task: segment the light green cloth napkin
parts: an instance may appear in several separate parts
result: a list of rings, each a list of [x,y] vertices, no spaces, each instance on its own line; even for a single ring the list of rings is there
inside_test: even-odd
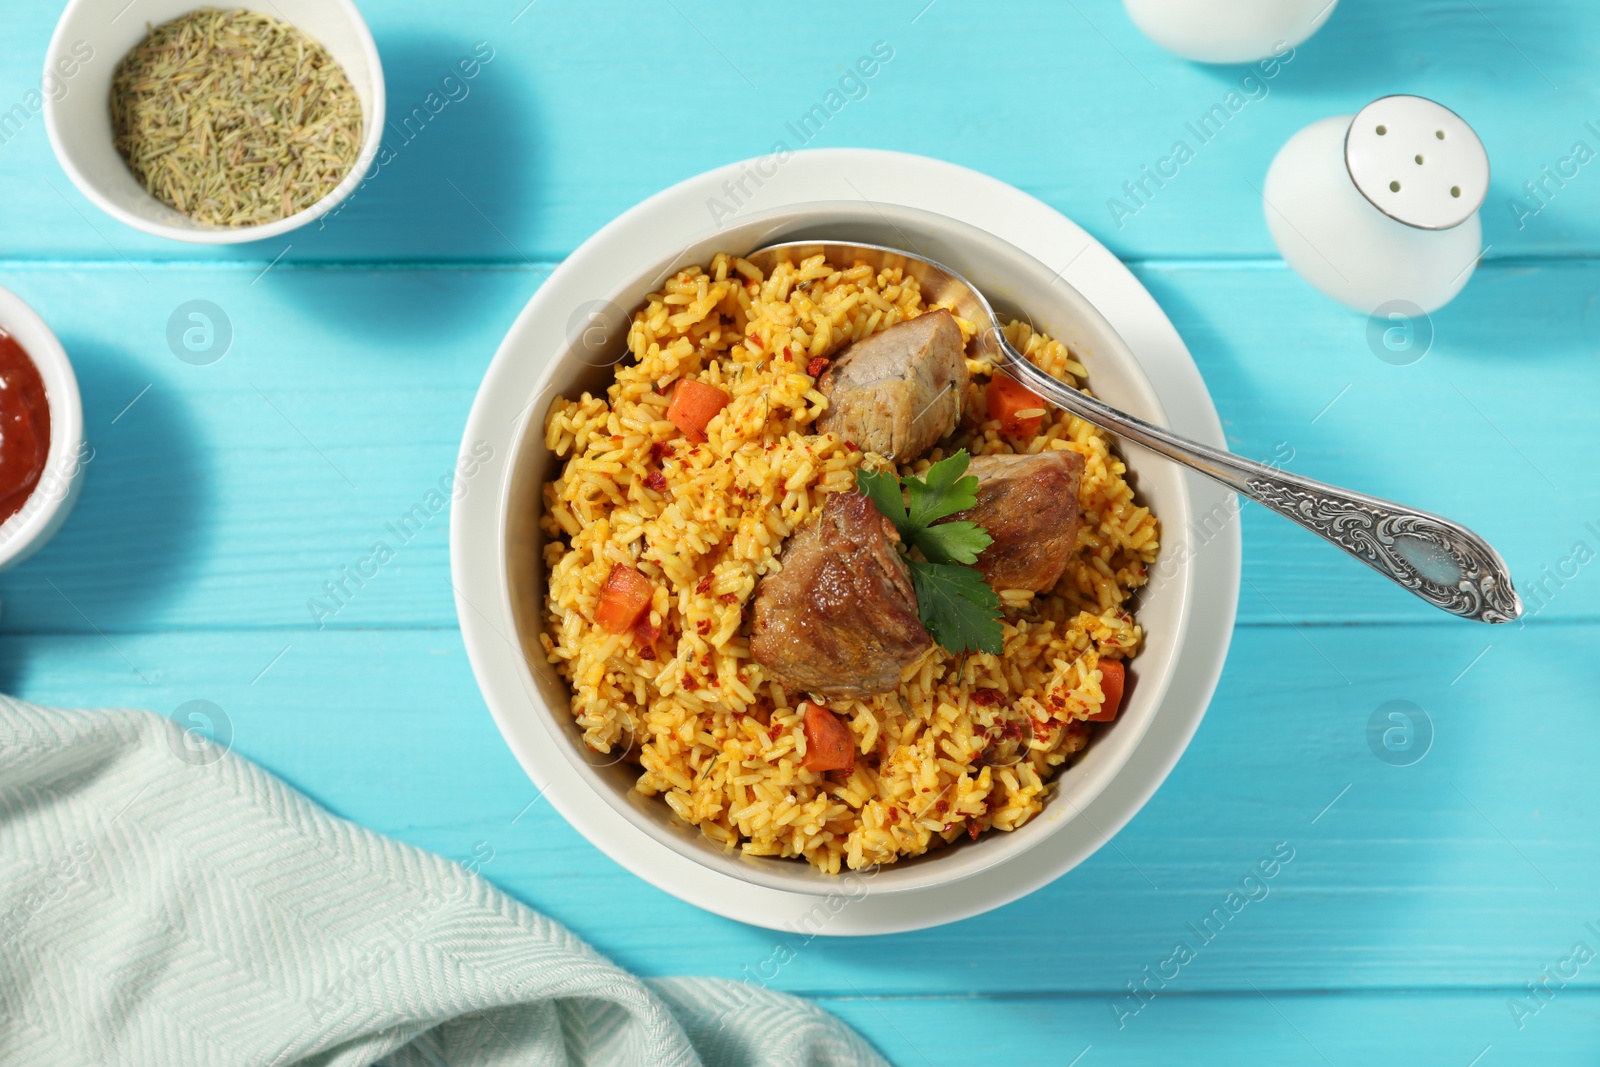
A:
[[[61,711],[0,698],[0,1063],[8,1065],[349,1065],[746,1065],[885,1064],[861,1038],[833,1017],[804,1001],[744,983],[700,979],[640,980],[610,964],[567,930],[515,901],[455,863],[339,820],[252,763],[186,736],[173,722],[148,713]]]

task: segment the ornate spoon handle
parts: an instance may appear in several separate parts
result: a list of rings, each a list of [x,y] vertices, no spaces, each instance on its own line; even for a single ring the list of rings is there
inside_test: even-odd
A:
[[[1432,605],[1457,616],[1489,623],[1511,622],[1521,614],[1522,606],[1505,563],[1486,541],[1459,523],[1388,501],[1331,486],[1185,439],[1105,404],[1035,368],[1008,343],[1002,343],[1007,369],[1030,389],[1077,416],[1214,479],[1322,537]]]

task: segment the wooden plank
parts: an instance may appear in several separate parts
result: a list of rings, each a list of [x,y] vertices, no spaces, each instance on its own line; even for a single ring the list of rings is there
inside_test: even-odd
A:
[[[1485,266],[1456,302],[1411,326],[1418,339],[1432,333],[1431,347],[1416,363],[1395,366],[1375,353],[1390,354],[1367,319],[1324,301],[1280,265],[1151,265],[1138,271],[1183,335],[1209,383],[1233,451],[1308,475],[1442,514],[1467,524],[1490,539],[1507,559],[1533,617],[1591,619],[1600,603],[1600,585],[1585,575],[1586,561],[1600,553],[1600,487],[1590,473],[1590,419],[1583,406],[1563,400],[1593,373],[1600,340],[1600,307],[1593,295],[1600,276],[1589,262]],[[1431,609],[1279,520],[1251,507],[1245,519],[1247,593],[1258,591],[1288,618],[1330,622],[1431,618]],[[1272,618],[1245,610],[1248,620]]]
[[[77,360],[96,454],[79,512],[46,553],[0,579],[0,689],[47,702],[173,708],[200,697],[224,706],[238,747],[356,821],[454,857],[494,847],[486,874],[643,974],[758,975],[781,948],[796,952],[770,984],[820,997],[899,1062],[1172,1062],[1572,1062],[1593,1058],[1600,1020],[1592,967],[1518,1028],[1507,1004],[1598,926],[1594,697],[1600,588],[1576,549],[1600,550],[1600,496],[1587,461],[1600,443],[1582,402],[1599,387],[1593,177],[1548,178],[1579,141],[1600,149],[1591,69],[1600,23],[1583,0],[1439,0],[1340,6],[1327,26],[1164,186],[1125,192],[1244,71],[1185,64],[1140,38],[1115,0],[982,9],[916,0],[854,13],[849,29],[820,43],[781,11],[465,0],[442,10],[421,0],[366,4],[388,72],[395,158],[330,224],[255,248],[203,249],[149,240],[96,212],[51,161],[40,115],[22,114],[56,11],[11,12],[0,42],[0,279],[42,309]],[[1491,631],[1446,621],[1259,509],[1246,509],[1242,622],[1214,709],[1166,786],[1109,848],[1054,885],[991,915],[918,935],[835,943],[732,925],[668,897],[603,858],[534,795],[482,707],[454,627],[442,513],[321,631],[305,604],[449,470],[478,375],[542,272],[618,212],[674,180],[771,148],[880,39],[895,56],[808,144],[884,146],[949,158],[1007,179],[1077,219],[1134,264],[1192,345],[1239,452],[1440,511],[1475,525],[1502,547],[1535,611],[1529,627]],[[1387,92],[1422,92],[1460,110],[1486,139],[1496,175],[1484,213],[1487,264],[1461,298],[1434,318],[1435,348],[1416,366],[1386,365],[1368,349],[1365,320],[1329,305],[1276,263],[1253,184],[1294,129]],[[209,368],[182,364],[166,346],[167,317],[189,299],[217,301],[237,328],[233,351]],[[478,40],[496,50],[470,95],[404,133],[398,126]],[[1430,717],[1432,746],[1413,766],[1381,745],[1390,701],[1409,701]],[[1281,841],[1295,855],[1214,937],[1192,933]],[[1153,1001],[1117,1029],[1117,999],[1192,936],[1199,952]],[[1000,76],[950,77],[977,56],[1002,57]]]
[[[1485,647],[1479,629],[1430,625],[1240,629],[1214,706],[1170,780],[1113,843],[1056,884],[988,915],[915,935],[842,941],[760,930],[723,921],[667,896],[603,858],[533,793],[484,711],[454,630],[223,631],[92,635],[10,635],[0,639],[0,689],[43,703],[140,706],[168,714],[189,699],[213,700],[228,715],[234,746],[353,820],[450,857],[465,858],[485,842],[495,853],[484,874],[642,974],[760,975],[785,946],[795,956],[770,980],[779,988],[817,993],[1120,993],[1188,941],[1198,956],[1172,984],[1171,994],[1266,989],[1521,988],[1583,938],[1600,950],[1600,890],[1593,877],[1600,855],[1593,831],[1600,795],[1590,758],[1600,741],[1592,696],[1600,682],[1592,652],[1600,624],[1541,624]],[[1393,700],[1411,701],[1430,721],[1432,742],[1418,763],[1377,756],[1368,739],[1374,717]],[[1258,865],[1292,848],[1293,858],[1262,880]],[[1573,988],[1597,985],[1588,969]]]
[[[94,632],[205,627],[453,625],[445,514],[439,513],[403,546],[389,529],[452,470],[462,424],[484,367],[540,275],[536,270],[274,270],[107,266],[0,270],[0,281],[34,304],[58,329],[77,366],[94,454],[78,509],[50,547],[0,578],[4,631]],[[1283,268],[1242,265],[1153,265],[1140,271],[1185,336],[1205,373],[1236,452],[1270,460],[1287,458],[1291,469],[1438,511],[1477,527],[1504,552],[1538,619],[1595,619],[1600,611],[1600,583],[1574,547],[1600,553],[1600,487],[1587,473],[1600,430],[1581,407],[1554,399],[1600,393],[1600,311],[1589,310],[1600,269],[1588,261],[1486,269],[1459,302],[1436,316],[1434,349],[1413,367],[1384,364],[1367,347],[1365,319],[1334,309]],[[1435,621],[1436,612],[1288,523],[1251,506],[1245,510],[1245,622]],[[173,312],[194,298],[214,301],[231,320],[232,347],[218,363],[195,367],[176,358],[166,336]],[[397,556],[332,618],[318,616],[307,605],[382,539]],[[85,291],[95,292],[95,315],[81,314]]]
[[[387,72],[393,158],[331,225],[251,248],[213,251],[156,240],[108,219],[79,195],[50,157],[42,115],[28,114],[25,95],[46,48],[56,9],[45,5],[14,13],[0,51],[0,111],[23,103],[25,119],[0,142],[0,183],[8,199],[0,220],[0,250],[25,258],[269,260],[291,243],[290,259],[533,259],[562,256],[615,214],[672,182],[732,160],[770,153],[775,146],[877,146],[934,155],[985,170],[1039,196],[1106,239],[1123,257],[1271,254],[1256,188],[1278,147],[1298,128],[1327,115],[1352,112],[1382,93],[1418,92],[1445,101],[1476,126],[1489,148],[1496,177],[1484,215],[1490,256],[1593,254],[1600,183],[1569,162],[1575,141],[1600,150],[1589,67],[1598,31],[1588,0],[1430,0],[1400,5],[1344,4],[1271,80],[1242,83],[1246,68],[1196,66],[1164,52],[1139,34],[1115,0],[1090,0],[1064,7],[1037,0],[988,9],[913,0],[853,11],[849,27],[820,41],[775,7],[697,13],[621,2],[529,5],[511,0],[462,0],[445,17],[427,0],[392,0],[366,8]],[[448,104],[443,79],[481,41],[494,50],[494,60]],[[894,57],[861,88],[840,81],[881,40]],[[1182,140],[1195,156],[1160,186],[1144,176]],[[1526,182],[1547,182],[1537,216],[1521,216],[1510,207]],[[1004,76],[951,77],[979,57],[998,57]],[[1205,141],[1188,129],[1216,104],[1228,117]],[[821,128],[792,132],[815,105],[824,107]],[[1542,172],[1565,159],[1571,178],[1558,186]],[[1134,214],[1113,211],[1115,197]]]
[[[1506,1002],[1513,991],[1459,993],[1399,990],[1343,995],[1259,994],[1248,989],[1236,994],[1158,998],[1118,1031],[1104,998],[934,998],[914,1000],[823,996],[821,1005],[854,1025],[894,1062],[905,1066],[1040,1061],[1063,1067],[1097,1067],[1108,1063],[1133,1067],[1168,1067],[1181,1049],[1181,1062],[1200,1066],[1273,1063],[1287,1067],[1372,1063],[1489,1067],[1494,1064],[1588,1063],[1600,1038],[1600,1000],[1589,991],[1562,990],[1518,1030]]]

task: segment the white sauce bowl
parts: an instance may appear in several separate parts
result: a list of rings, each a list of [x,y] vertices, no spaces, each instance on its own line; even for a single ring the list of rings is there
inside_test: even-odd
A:
[[[91,457],[85,448],[82,404],[75,374],[61,343],[40,317],[17,295],[0,287],[0,328],[11,336],[37,367],[46,393],[50,422],[50,433],[45,468],[39,482],[17,512],[0,525],[0,569],[6,569],[25,560],[46,543],[62,525],[76,501],[82,482],[83,469]]]

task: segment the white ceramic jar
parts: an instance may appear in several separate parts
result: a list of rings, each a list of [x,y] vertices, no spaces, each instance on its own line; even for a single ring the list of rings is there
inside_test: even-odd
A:
[[[1390,96],[1374,101],[1354,116],[1335,116],[1315,122],[1292,136],[1273,160],[1263,186],[1263,211],[1274,242],[1289,265],[1322,293],[1369,316],[1385,305],[1403,302],[1426,314],[1452,300],[1469,279],[1481,254],[1481,225],[1477,211],[1488,191],[1489,162],[1481,141],[1462,118],[1436,102],[1415,96]]]

